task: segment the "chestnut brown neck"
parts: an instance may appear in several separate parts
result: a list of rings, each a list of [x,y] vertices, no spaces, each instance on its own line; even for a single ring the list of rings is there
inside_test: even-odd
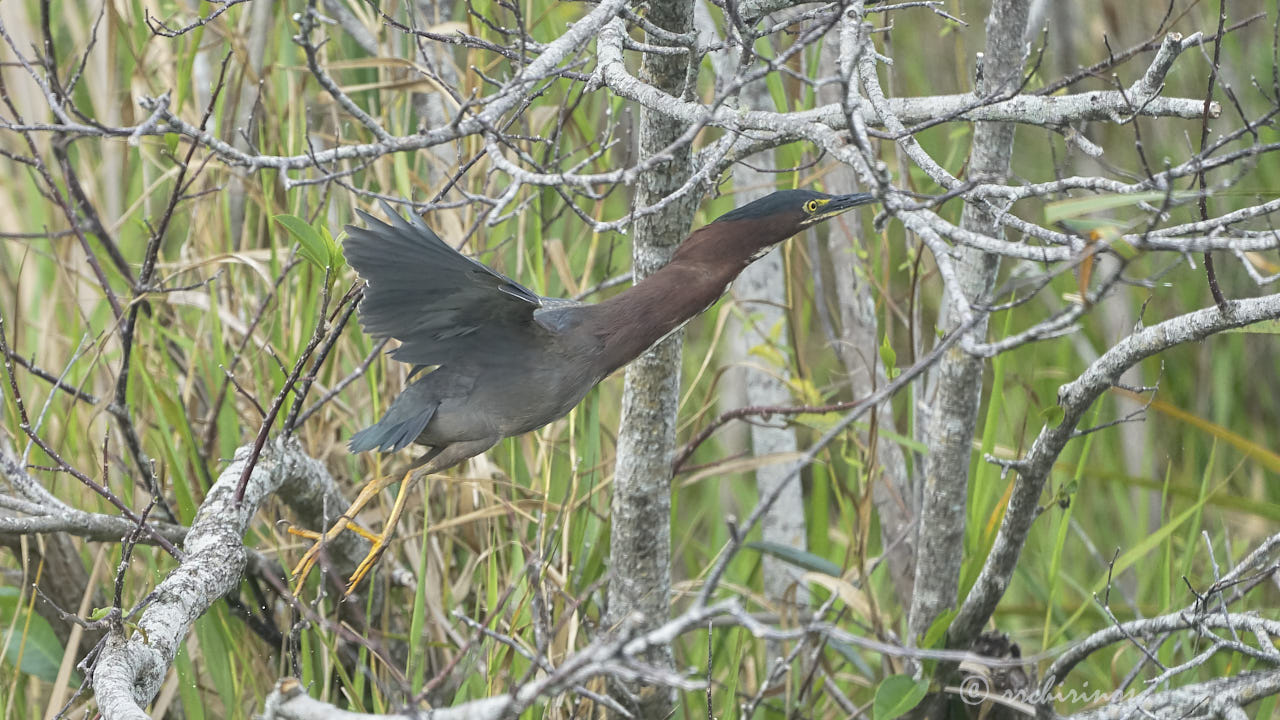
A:
[[[668,264],[627,290],[593,307],[595,332],[603,340],[604,350],[598,361],[605,375],[626,364],[716,301],[744,268],[770,248],[788,237],[765,223],[733,221],[713,223],[694,232],[676,251]]]

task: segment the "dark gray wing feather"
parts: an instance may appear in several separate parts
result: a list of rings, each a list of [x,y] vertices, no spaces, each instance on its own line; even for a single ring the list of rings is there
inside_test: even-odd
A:
[[[347,226],[349,236],[343,246],[346,259],[368,283],[359,310],[361,325],[370,336],[396,338],[402,345],[391,353],[396,360],[420,366],[443,365],[447,363],[485,364],[488,358],[505,357],[553,340],[552,329],[534,321],[534,313],[550,302],[511,279],[461,254],[444,242],[413,213],[407,221],[384,203],[390,224],[361,212],[366,227]]]

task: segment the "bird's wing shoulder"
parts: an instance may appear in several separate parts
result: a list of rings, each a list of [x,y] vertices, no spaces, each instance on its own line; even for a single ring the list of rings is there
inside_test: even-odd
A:
[[[546,331],[555,335],[559,335],[570,331],[579,325],[583,317],[582,311],[586,306],[578,301],[564,299],[540,297],[540,305],[533,315],[534,321]]]

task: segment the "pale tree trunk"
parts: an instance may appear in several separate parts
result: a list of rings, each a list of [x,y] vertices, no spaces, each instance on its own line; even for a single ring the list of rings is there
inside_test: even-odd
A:
[[[449,46],[438,43],[411,43],[411,60],[422,65],[445,87],[459,87],[459,77]],[[446,93],[434,89],[429,92],[416,92],[412,94],[412,105],[420,127],[430,129],[441,127],[450,122],[454,111],[450,104]],[[432,193],[436,193],[453,174],[457,161],[457,150],[453,144],[441,144],[428,149],[430,163],[426,172],[427,181]],[[425,28],[433,27],[450,19],[453,6],[452,0],[416,0],[418,24]]]
[[[248,25],[246,32],[247,61],[245,74],[241,79],[234,113],[225,132],[225,140],[239,150],[250,150],[249,141],[256,141],[254,127],[257,120],[257,104],[261,88],[259,81],[264,65],[266,41],[274,25],[272,18],[275,6],[271,3],[256,3],[250,12],[246,14]],[[231,174],[228,185],[228,205],[229,231],[233,249],[240,250],[244,245],[244,225],[247,203],[247,183],[242,170]]]
[[[790,335],[787,326],[786,272],[781,248],[776,248],[747,268],[733,284],[731,293],[746,318],[738,323],[731,349],[743,381],[745,403],[751,406],[787,406],[795,403],[786,381],[790,376],[786,362],[775,364],[764,359],[769,355],[752,354],[752,348],[776,344],[782,346]],[[805,506],[799,477],[786,481],[795,469],[795,459],[760,466],[755,472],[758,498],[764,498],[779,492],[773,505],[760,520],[762,541],[803,551],[807,549]],[[807,605],[810,597],[800,568],[767,553],[762,556],[762,589],[766,603],[786,619]],[[799,445],[793,427],[755,422],[749,425],[750,446],[753,458],[796,453]],[[736,204],[740,206],[771,193],[776,175],[739,164],[733,170]],[[764,108],[767,95],[761,82],[740,93],[743,106],[755,109]],[[765,643],[771,678],[774,664],[784,658],[786,650],[778,640]],[[750,163],[764,171],[777,165],[773,151],[753,155]]]
[[[747,372],[741,343],[731,342],[728,347],[727,368],[719,378],[713,400],[718,411],[722,413],[749,405],[746,387]],[[751,436],[749,423],[736,422],[727,424],[718,430],[715,435],[719,451],[725,456],[745,456],[751,449]],[[701,0],[695,3],[695,21],[700,43],[705,46],[718,46],[724,41],[711,14],[710,0]],[[726,49],[708,53],[716,81],[714,87],[717,98],[725,91],[722,83],[732,77],[742,54]],[[752,181],[739,178],[736,166],[733,185],[739,204],[760,197],[750,185]],[[743,330],[738,315],[731,315],[725,324],[724,334],[735,339]],[[767,163],[772,167],[772,151],[766,151],[752,158],[751,162],[756,165]],[[734,503],[730,487],[719,484],[721,502]]]
[[[888,382],[886,370],[879,360],[879,330],[872,286],[866,280],[867,269],[858,256],[854,245],[862,240],[860,215],[850,214],[831,220],[827,244],[839,314],[839,323],[832,340],[836,353],[845,369],[852,399],[864,398]],[[872,498],[878,516],[886,564],[899,602],[904,608],[910,603],[914,575],[916,526],[915,521],[919,511],[919,488],[908,471],[901,446],[881,433],[876,435],[875,452],[876,467],[872,473]],[[833,168],[826,178],[828,192],[847,193],[857,191],[857,177],[851,167],[841,165]],[[819,77],[838,76],[839,46],[835,42],[824,45],[820,59]],[[892,404],[887,400],[875,409],[878,428],[896,430]],[[835,85],[826,85],[818,91],[819,103],[839,103],[844,89]]]
[[[751,265],[733,283],[731,292],[746,320],[731,319],[728,330],[733,368],[720,384],[739,385],[742,390],[734,400],[749,406],[787,406],[795,403],[788,385],[789,369],[785,363],[775,365],[751,353],[753,348],[774,343],[776,338],[788,339],[786,275],[780,249],[775,249]],[[802,487],[797,480],[781,490],[777,500],[761,520],[763,541],[805,551],[807,544]],[[807,604],[808,595],[798,568],[767,554],[763,559],[763,593],[768,603],[781,613]],[[750,157],[750,165],[738,164],[732,170],[735,203],[739,207],[773,192],[778,175],[769,171],[776,167],[775,153],[770,149]],[[752,423],[747,433],[754,458],[795,453],[799,445],[793,427]],[[759,498],[770,496],[795,468],[794,462],[778,462],[758,468],[755,474]],[[742,108],[764,110],[773,108],[766,84],[758,80],[740,90],[738,98]],[[705,1],[695,9],[700,40],[707,45],[721,41]],[[739,52],[718,52],[710,55],[718,78],[731,78],[740,60]]]
[[[606,623],[610,628],[643,631],[665,622],[669,613],[671,483],[680,382],[681,331],[670,336],[629,365],[626,372],[611,511],[610,577]],[[666,265],[678,244],[687,236],[699,197],[693,192],[657,213],[638,218],[633,230],[633,269],[636,282]],[[688,145],[670,154],[674,159],[643,174],[634,203],[639,206],[651,205],[683,185],[692,172]],[[688,56],[645,54],[640,78],[674,95],[683,95]],[[640,114],[639,148],[642,159],[666,148],[683,133],[683,125],[645,108]],[[633,707],[638,718],[664,718],[672,709],[675,697],[669,689],[634,687],[612,689],[620,701]],[[687,33],[693,28],[692,0],[657,0],[649,3],[648,20],[670,32]],[[668,667],[674,664],[669,648],[649,656],[648,661]]]
[[[984,360],[966,355],[957,345],[947,352],[931,372],[924,410],[923,439],[929,450],[925,465],[915,583],[909,617],[909,638],[916,639],[925,632],[942,611],[956,607],[965,523],[967,488],[974,433],[983,384]],[[977,90],[980,95],[1006,94],[1019,89],[1025,56],[1029,0],[994,0],[986,23],[987,43]],[[958,248],[955,257],[958,286],[946,288],[937,326],[947,333],[960,323],[951,310],[954,302],[951,293],[963,293],[971,303],[988,301],[998,270],[997,258],[969,248]],[[998,182],[1008,173],[1014,133],[1013,125],[981,122],[976,124],[969,166],[969,177]],[[1002,229],[984,204],[966,203],[962,218],[962,228],[1001,239]],[[985,337],[987,324],[983,320],[970,331],[975,339]]]
[[[773,343],[777,337],[788,338],[786,308],[785,271],[781,251],[776,249],[747,268],[733,284],[733,295],[747,317],[735,339],[735,354],[744,374],[746,403],[753,406],[787,406],[795,403],[786,381],[790,374],[785,364],[775,366],[760,357],[751,355],[752,348]],[[803,550],[807,548],[803,493],[797,478],[782,489],[770,511],[761,519],[762,537],[765,542]],[[763,557],[763,589],[766,600],[780,612],[807,604],[807,591],[800,581],[801,569],[769,555]],[[795,433],[792,427],[752,423],[749,430],[753,457],[795,453],[798,447]],[[733,172],[735,186],[752,190],[734,193],[739,205],[771,192],[774,175],[739,166]],[[766,464],[755,471],[758,495],[762,498],[772,494],[794,470],[795,461]],[[753,156],[752,163],[765,168],[773,164],[772,153]]]

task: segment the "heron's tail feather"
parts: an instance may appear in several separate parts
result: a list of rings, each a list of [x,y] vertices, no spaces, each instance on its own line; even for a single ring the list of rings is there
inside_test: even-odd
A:
[[[394,452],[402,449],[414,442],[423,431],[434,415],[438,406],[438,402],[424,403],[404,401],[408,390],[398,396],[386,413],[377,423],[354,434],[349,442],[349,448],[352,453],[373,450],[385,452]]]

